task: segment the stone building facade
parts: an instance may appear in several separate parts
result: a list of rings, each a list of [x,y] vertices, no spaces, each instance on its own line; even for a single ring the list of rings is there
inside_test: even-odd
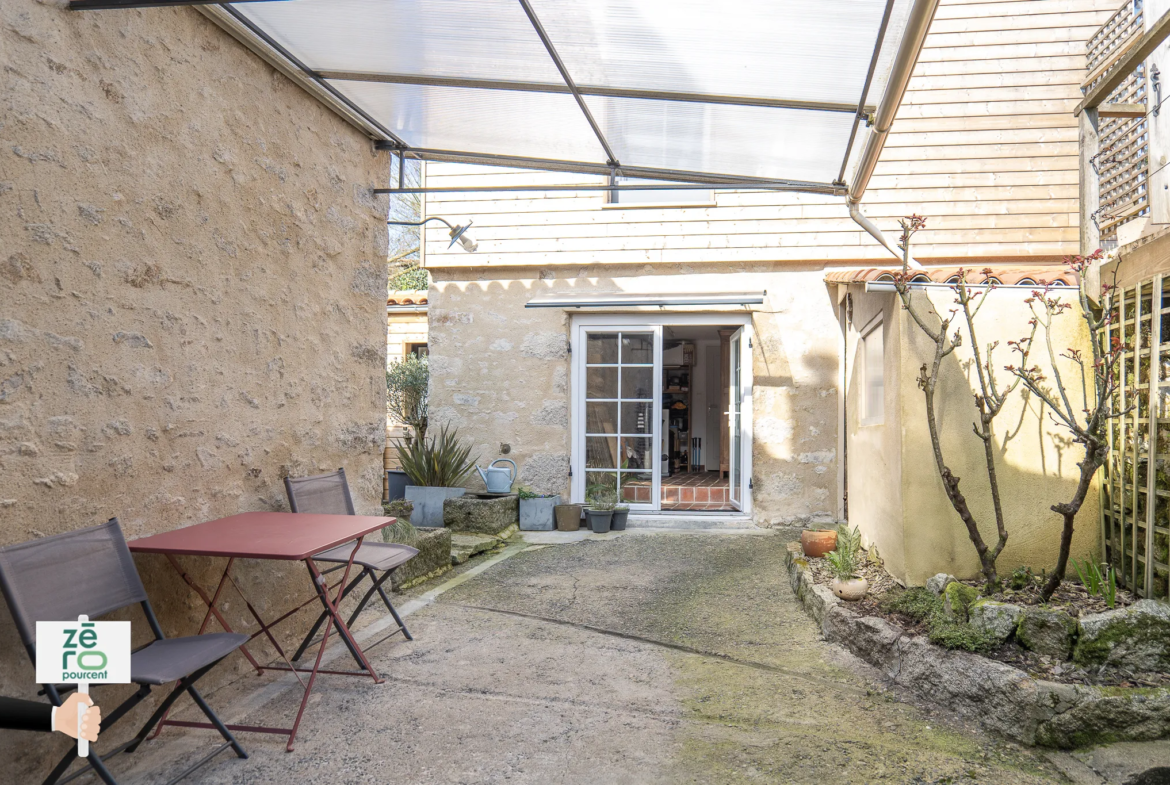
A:
[[[58,2],[0,3],[0,451],[0,544],[11,544],[119,518],[129,539],[243,511],[287,509],[281,477],[346,466],[360,512],[378,510],[384,437],[386,202],[370,194],[388,170],[387,154],[192,8],[69,12]],[[141,557],[138,566],[167,635],[192,634],[202,619],[202,608],[161,557]],[[236,573],[262,609],[287,607],[287,597],[307,594],[303,568],[248,563]],[[0,748],[9,782],[42,777],[60,745],[48,738],[3,733]],[[7,612],[0,613],[0,694],[34,698],[33,672]],[[223,565],[195,558],[182,561],[196,579],[207,582]],[[228,679],[244,666],[234,656],[207,679]],[[118,725],[124,735],[149,711],[149,703]],[[109,707],[119,690],[98,690]],[[229,617],[246,625],[233,602]]]

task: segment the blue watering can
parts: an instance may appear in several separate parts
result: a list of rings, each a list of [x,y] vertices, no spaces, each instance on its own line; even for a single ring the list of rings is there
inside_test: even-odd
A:
[[[509,493],[517,473],[516,463],[510,459],[504,458],[493,461],[487,469],[476,467],[489,493]],[[511,464],[511,469],[505,468],[495,468],[495,463],[506,462]]]

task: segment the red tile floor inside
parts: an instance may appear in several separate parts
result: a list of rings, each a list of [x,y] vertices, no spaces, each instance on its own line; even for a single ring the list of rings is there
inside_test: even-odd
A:
[[[728,481],[720,472],[693,472],[676,474],[669,477],[663,477],[661,483],[661,509],[680,511],[722,511],[735,509],[730,505]],[[637,503],[647,503],[651,501],[652,488],[650,483],[632,482],[623,487],[623,496],[626,501]]]

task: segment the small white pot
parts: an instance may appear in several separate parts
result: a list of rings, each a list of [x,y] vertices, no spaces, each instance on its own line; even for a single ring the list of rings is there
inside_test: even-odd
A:
[[[857,601],[862,599],[867,593],[869,586],[868,581],[864,578],[854,578],[844,581],[835,578],[831,581],[830,586],[831,591],[838,597],[847,601]]]

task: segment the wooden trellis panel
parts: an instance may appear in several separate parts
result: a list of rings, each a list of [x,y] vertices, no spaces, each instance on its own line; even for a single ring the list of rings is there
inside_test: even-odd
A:
[[[1148,214],[1149,134],[1147,117],[1132,118],[1102,117],[1100,121],[1100,152],[1094,164],[1099,177],[1100,189],[1099,209],[1095,215],[1103,241],[1116,238],[1117,227],[1138,217]],[[1143,16],[1141,0],[1129,0],[1090,38],[1088,46],[1088,78],[1082,86],[1082,93],[1091,90],[1141,36],[1143,31]],[[1143,63],[1121,83],[1106,99],[1105,104],[1146,104],[1146,73]]]
[[[1104,558],[1115,567],[1119,582],[1142,597],[1170,598],[1170,277],[1157,276],[1135,287],[1121,291],[1115,306],[1113,323],[1108,329],[1108,339],[1118,337],[1128,348],[1123,357],[1122,383],[1113,403],[1114,411],[1132,410],[1109,425],[1110,454],[1105,469],[1102,497],[1102,534]]]

